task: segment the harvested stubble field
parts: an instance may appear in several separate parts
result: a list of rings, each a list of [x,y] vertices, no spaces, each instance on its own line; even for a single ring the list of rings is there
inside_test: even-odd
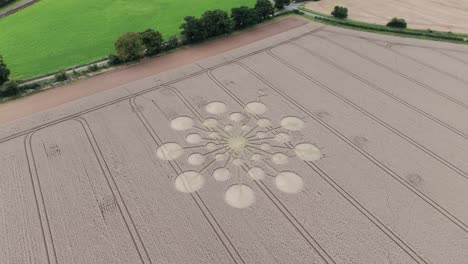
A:
[[[468,73],[468,50],[466,46],[393,37],[326,27],[311,23],[214,57],[67,104],[2,126],[0,150],[0,224],[0,258],[8,263],[435,263],[460,264],[468,260],[468,121]]]

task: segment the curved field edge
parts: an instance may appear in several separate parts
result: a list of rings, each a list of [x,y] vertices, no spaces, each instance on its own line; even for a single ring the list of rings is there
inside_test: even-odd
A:
[[[211,9],[222,9],[228,11],[232,8],[244,5],[253,6],[256,0],[159,0],[119,1],[107,0],[96,1],[88,0],[79,1],[69,0],[41,0],[33,6],[4,18],[0,20],[0,52],[12,71],[12,79],[26,79],[49,72],[53,72],[59,69],[95,61],[103,58],[114,50],[113,43],[121,33],[129,31],[141,31],[148,28],[153,28],[160,31],[165,37],[180,33],[179,27],[186,15],[200,16],[204,11]]]

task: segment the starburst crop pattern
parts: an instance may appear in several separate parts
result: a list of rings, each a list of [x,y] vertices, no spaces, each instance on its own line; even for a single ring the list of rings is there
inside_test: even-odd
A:
[[[204,110],[213,117],[201,120],[186,116],[180,116],[171,120],[170,127],[179,133],[183,133],[187,146],[184,147],[177,143],[165,143],[158,148],[156,154],[161,160],[170,161],[179,159],[188,151],[186,162],[195,169],[182,172],[177,176],[174,182],[176,190],[185,193],[191,193],[200,190],[204,185],[207,177],[211,177],[217,182],[226,182],[228,187],[224,193],[224,199],[227,204],[233,207],[242,209],[251,206],[255,201],[255,193],[251,185],[253,181],[274,180],[275,185],[278,190],[290,194],[299,193],[303,188],[304,183],[302,177],[291,170],[277,170],[277,166],[283,167],[288,164],[291,158],[298,158],[305,161],[316,161],[322,157],[321,150],[315,145],[309,143],[291,144],[291,132],[303,130],[305,123],[301,118],[293,116],[287,116],[280,119],[279,125],[275,127],[271,120],[261,116],[267,112],[267,106],[261,102],[254,101],[246,104],[243,112],[229,112],[225,102],[211,102],[206,105]]]

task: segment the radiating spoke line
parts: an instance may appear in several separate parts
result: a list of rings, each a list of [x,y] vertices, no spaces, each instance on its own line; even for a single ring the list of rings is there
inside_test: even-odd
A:
[[[258,153],[254,152],[250,149],[246,147],[246,150],[253,154],[257,154],[260,155]]]
[[[206,129],[200,127],[196,125],[193,126],[193,127],[200,130],[205,132],[208,133],[213,132]]]
[[[225,149],[224,145],[223,147],[221,147],[217,149],[211,151],[203,154],[201,155],[205,156],[209,155],[223,149]]]
[[[240,185],[242,185],[242,182],[240,170],[240,166],[238,166],[237,169],[237,176],[239,184]]]
[[[260,160],[268,167],[277,173],[279,173],[279,171],[273,166],[263,159]]]
[[[250,179],[251,178],[247,176],[250,176],[248,174],[248,170],[250,170],[250,169],[246,164],[247,169],[245,168],[243,167],[245,166],[240,166],[245,172],[246,178]]]
[[[232,135],[225,131],[217,125],[214,126],[218,129],[216,130],[220,130],[218,132],[222,133],[224,134],[226,138],[228,138],[232,137]]]
[[[211,138],[207,138],[203,137],[201,139],[208,141],[221,141],[216,139]]]
[[[209,162],[206,166],[201,169],[198,173],[201,174],[208,168],[217,160],[215,159],[213,159],[213,160]]]
[[[226,161],[226,162],[223,167],[226,168],[230,165],[230,163],[232,156],[230,152],[228,158]]]
[[[201,174],[202,173],[198,173],[200,174],[190,180],[189,182],[186,182],[186,180],[183,181],[184,185],[186,189],[191,189],[192,183],[200,177],[202,177]]]
[[[279,173],[278,170],[275,169],[274,166],[271,165],[262,158],[259,160],[262,162],[268,167],[278,173]],[[247,148],[246,150],[250,151],[252,154],[259,154],[257,153],[256,153],[251,150]]]
[[[244,124],[243,122],[244,125],[248,125],[250,122],[253,116],[254,115],[249,113],[249,115],[248,119]]]
[[[256,130],[259,126],[257,125],[253,127],[249,132],[244,135],[241,136],[245,138],[249,136],[250,136],[250,134]]]
[[[293,150],[292,148],[284,146],[272,145],[268,143],[256,143],[250,142],[247,144],[257,146],[261,146],[265,144],[268,144],[268,146],[273,147],[284,149],[289,150],[287,151]]]
[[[259,138],[251,139],[248,141],[253,141],[266,140],[270,140],[276,138],[274,137],[266,137],[264,138]],[[248,139],[247,137],[246,139]]]
[[[251,135],[253,136],[245,137],[245,139],[249,141],[252,140],[256,138],[256,135]]]
[[[272,145],[269,146],[273,147],[289,150],[290,151],[294,149],[289,147],[284,146]]]
[[[270,155],[272,155],[274,154],[267,151],[261,149],[253,146],[251,145],[247,145],[246,148],[251,148],[261,151]]]
[[[232,136],[220,128],[219,128],[216,124],[214,128],[213,128],[215,132],[217,132],[225,135],[220,135],[219,133],[219,136],[223,137],[225,139],[229,139],[231,136],[232,138]]]
[[[271,134],[276,135],[277,130],[282,129],[284,128],[281,126],[272,128],[271,126],[267,127],[268,131],[265,133],[273,133]]]
[[[225,151],[223,152],[215,154],[217,155],[224,155],[228,153],[228,152],[224,147]],[[215,157],[215,159],[216,159],[216,158]]]
[[[196,146],[188,146],[182,148],[184,149],[190,149],[199,148],[206,147],[206,145],[200,145]]]
[[[266,143],[260,143],[248,142],[249,145],[260,146]]]

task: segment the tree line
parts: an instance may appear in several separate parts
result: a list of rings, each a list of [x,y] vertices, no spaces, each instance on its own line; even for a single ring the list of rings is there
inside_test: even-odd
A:
[[[230,13],[219,9],[206,11],[199,18],[192,16],[188,16],[184,18],[184,22],[180,25],[181,35],[180,39],[174,35],[165,42],[161,33],[152,29],[148,29],[142,32],[127,32],[122,34],[115,43],[115,47],[117,55],[109,54],[109,62],[111,65],[136,60],[146,56],[152,56],[164,51],[176,48],[180,45],[198,43],[211,38],[223,35],[229,34],[234,30],[239,30],[259,23],[271,18],[274,14],[275,8],[269,0],[257,0],[255,6],[251,8],[244,6],[232,8]],[[276,0],[279,2],[284,3],[284,0]]]

